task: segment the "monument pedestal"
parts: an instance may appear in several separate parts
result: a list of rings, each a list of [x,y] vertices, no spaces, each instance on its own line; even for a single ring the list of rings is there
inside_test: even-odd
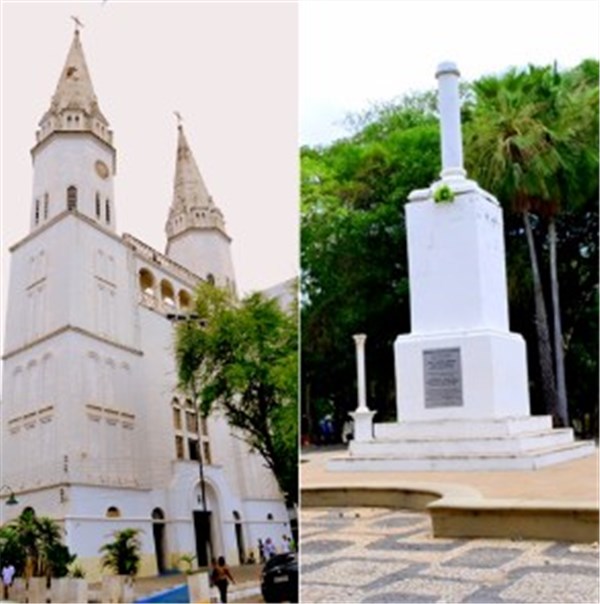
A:
[[[349,413],[353,419],[354,424],[353,437],[353,442],[369,442],[373,440],[374,433],[373,432],[373,418],[376,412],[365,409],[359,409],[354,412]]]
[[[398,421],[429,421],[449,419],[475,419],[525,416],[529,414],[529,404],[525,342],[519,334],[485,331],[481,330],[440,334],[411,335],[399,336],[395,343],[395,366]]]

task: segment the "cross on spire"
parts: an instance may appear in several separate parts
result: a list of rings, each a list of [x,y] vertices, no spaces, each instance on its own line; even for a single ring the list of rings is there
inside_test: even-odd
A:
[[[75,33],[79,33],[79,28],[83,28],[84,26],[83,22],[76,16],[71,16],[70,18],[74,21],[75,25]]]

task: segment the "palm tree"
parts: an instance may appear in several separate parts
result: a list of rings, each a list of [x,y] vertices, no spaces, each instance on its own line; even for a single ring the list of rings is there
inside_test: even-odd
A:
[[[31,508],[26,508],[21,515],[9,524],[8,528],[13,544],[18,545],[18,550],[24,558],[24,576],[28,578],[35,576],[56,576],[62,572],[61,560],[73,561],[75,556],[71,555],[67,547],[62,544],[62,529],[58,523],[49,517],[38,517]]]
[[[36,526],[38,555],[36,575],[49,577],[64,575],[66,568],[62,568],[74,561],[76,556],[70,554],[68,548],[62,544],[62,529],[53,519],[46,517],[38,517]]]
[[[132,528],[128,528],[113,532],[113,541],[103,545],[100,549],[104,554],[101,560],[102,567],[110,569],[117,575],[125,575],[133,577],[138,573],[141,559],[140,555],[141,543],[139,536],[141,530]]]
[[[511,71],[499,78],[486,78],[475,84],[476,103],[474,108],[469,150],[478,159],[472,170],[483,185],[488,187],[502,199],[512,201],[512,207],[522,213],[530,255],[535,302],[539,357],[546,405],[558,425],[568,425],[569,417],[564,366],[564,350],[559,297],[556,218],[567,206],[573,208],[584,202],[597,187],[598,155],[598,105],[597,62],[588,61],[563,76],[555,67],[531,67],[525,72]],[[554,363],[552,368],[552,349],[544,296],[531,222],[532,213],[546,223],[552,308]]]
[[[476,158],[469,168],[470,173],[486,188],[493,192],[501,201],[510,202],[512,210],[518,212],[522,217],[530,258],[534,295],[535,321],[543,396],[547,408],[556,421],[560,421],[552,355],[552,349],[545,300],[532,224],[532,213],[538,209],[541,200],[547,197],[547,180],[559,164],[557,154],[551,144],[546,125],[542,119],[543,107],[534,96],[535,81],[541,73],[531,67],[528,74],[513,69],[501,77],[492,76],[483,78],[474,84],[475,103],[466,135],[468,158]]]
[[[553,143],[561,160],[556,175],[553,197],[545,204],[548,224],[549,267],[553,314],[553,327],[558,403],[565,426],[569,421],[569,416],[564,365],[564,341],[561,320],[557,259],[557,238],[556,219],[561,210],[580,207],[597,191],[598,173],[598,62],[584,61],[579,67],[564,75],[559,73],[555,67],[547,79],[545,90],[548,99],[547,118],[552,127]]]

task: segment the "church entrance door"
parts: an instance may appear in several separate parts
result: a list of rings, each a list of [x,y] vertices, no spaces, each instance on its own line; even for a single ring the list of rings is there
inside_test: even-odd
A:
[[[208,554],[210,541],[211,527],[211,511],[193,511],[193,516],[195,535],[197,563],[199,567],[208,566],[209,562]]]

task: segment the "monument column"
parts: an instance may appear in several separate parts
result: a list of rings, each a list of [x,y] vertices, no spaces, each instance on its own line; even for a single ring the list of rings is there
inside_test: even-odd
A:
[[[463,165],[462,138],[460,120],[459,78],[460,74],[456,65],[450,62],[444,62],[439,65],[436,74],[438,80],[439,94],[438,102],[441,122],[442,168],[441,176],[443,180],[452,179],[463,179],[466,175]]]
[[[376,413],[369,410],[366,403],[366,382],[365,359],[365,347],[366,335],[362,334],[358,334],[353,336],[356,345],[357,375],[358,405],[356,411],[349,414],[353,417],[354,423],[354,440],[358,442],[363,442],[373,440],[373,417]]]

